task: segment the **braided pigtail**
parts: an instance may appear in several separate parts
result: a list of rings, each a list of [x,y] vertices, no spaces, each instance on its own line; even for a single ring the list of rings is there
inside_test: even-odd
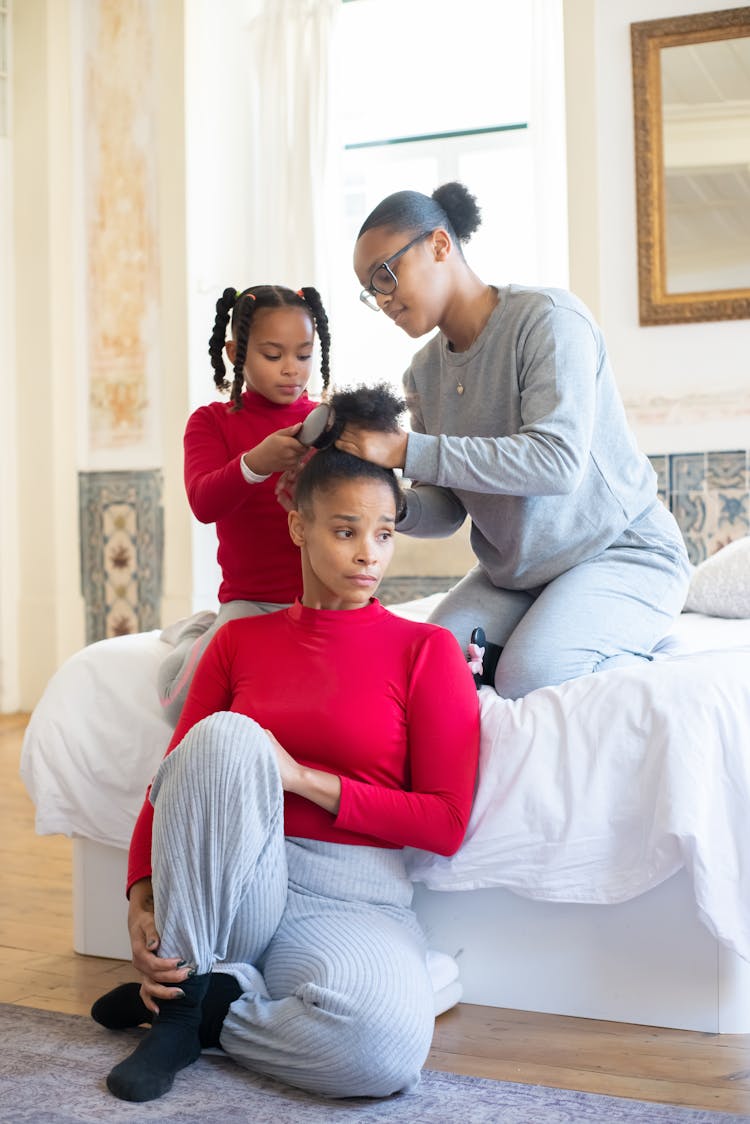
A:
[[[299,290],[299,294],[312,312],[314,325],[320,342],[321,354],[321,369],[322,383],[324,391],[328,389],[330,374],[330,334],[328,318],[319,293],[314,287],[306,286]]]
[[[234,371],[234,379],[232,385],[230,398],[235,411],[242,408],[241,398],[245,384],[244,370],[250,331],[250,327],[256,306],[256,299],[254,294],[248,292],[241,294],[238,298],[233,322],[236,345]]]
[[[216,314],[213,331],[209,341],[208,350],[214,374],[214,381],[219,391],[227,391],[231,388],[226,376],[226,369],[224,361],[224,351],[226,336],[226,332],[230,314],[237,300],[237,294],[235,288],[226,288],[216,303]]]

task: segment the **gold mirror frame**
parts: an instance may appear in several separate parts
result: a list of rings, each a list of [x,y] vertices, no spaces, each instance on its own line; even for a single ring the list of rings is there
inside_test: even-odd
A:
[[[641,325],[649,325],[749,318],[750,314],[750,289],[734,289],[670,294],[666,290],[666,279],[662,109],[660,52],[662,48],[750,36],[750,6],[681,17],[631,23],[631,37],[634,103],[638,249],[639,316]]]

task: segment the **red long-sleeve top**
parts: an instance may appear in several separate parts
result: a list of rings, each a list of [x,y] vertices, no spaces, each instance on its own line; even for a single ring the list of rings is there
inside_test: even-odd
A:
[[[223,575],[218,595],[219,603],[235,600],[264,601],[283,604],[293,601],[302,589],[300,552],[290,539],[286,512],[278,502],[274,490],[279,474],[275,473],[261,483],[248,483],[241,474],[241,457],[271,433],[302,421],[316,405],[304,393],[294,404],[276,404],[254,391],[246,390],[242,397],[243,409],[233,412],[228,402],[215,402],[197,409],[188,420],[184,437],[184,478],[189,504],[194,515],[201,523],[215,523],[218,540],[217,559]]]
[[[214,712],[228,710],[248,715],[274,734],[282,746],[301,764],[341,776],[341,804],[336,816],[297,794],[285,794],[285,834],[347,844],[389,847],[412,846],[448,855],[455,852],[464,838],[472,804],[479,746],[479,715],[476,686],[456,639],[445,629],[396,617],[373,599],[365,608],[339,611],[309,609],[297,602],[289,609],[262,616],[229,621],[218,631],[199,663],[183,712],[166,753],[179,744],[194,724]],[[151,837],[153,810],[147,795],[131,840],[127,886],[151,874]]]

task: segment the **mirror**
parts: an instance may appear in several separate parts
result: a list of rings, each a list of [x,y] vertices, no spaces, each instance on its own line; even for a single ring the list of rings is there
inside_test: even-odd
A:
[[[750,6],[735,9],[631,24],[634,101],[639,280],[639,318],[642,325],[743,318],[750,317]]]

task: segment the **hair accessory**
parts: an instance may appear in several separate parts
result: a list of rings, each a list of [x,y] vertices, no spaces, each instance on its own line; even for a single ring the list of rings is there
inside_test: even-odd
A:
[[[243,291],[238,290],[236,299],[238,300],[242,297],[245,296],[254,301],[256,300],[256,295],[247,290]]]
[[[481,676],[483,672],[483,659],[485,652],[485,647],[473,643],[468,644],[468,666],[472,674]]]
[[[296,291],[296,292],[299,297],[304,300],[305,300],[304,290],[301,288]]]

